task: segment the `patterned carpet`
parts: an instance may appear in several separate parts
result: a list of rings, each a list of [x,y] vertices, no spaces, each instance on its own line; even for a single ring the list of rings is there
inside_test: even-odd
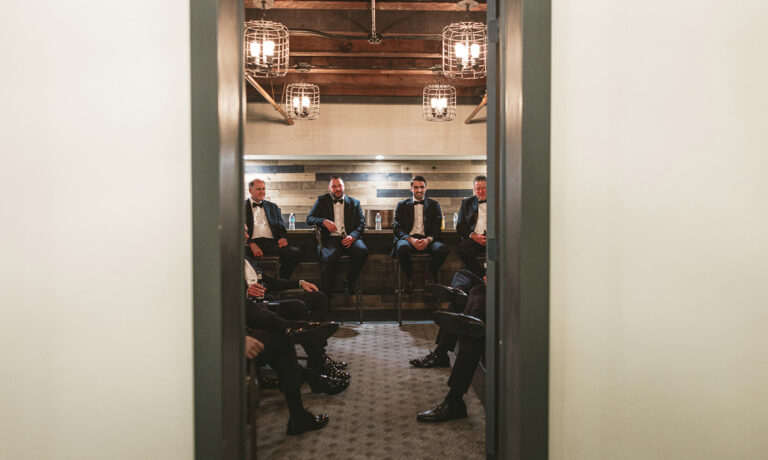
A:
[[[437,424],[423,424],[416,421],[416,414],[441,402],[448,390],[446,383],[451,369],[415,369],[408,364],[409,359],[426,354],[433,346],[437,327],[433,324],[407,324],[367,323],[343,326],[329,342],[328,353],[332,358],[349,362],[352,379],[350,387],[340,395],[332,396],[311,393],[307,384],[303,388],[304,405],[313,413],[326,413],[330,415],[329,425],[322,430],[289,437],[285,435],[288,413],[283,396],[276,390],[263,390],[258,419],[258,459],[480,459],[484,458],[485,429],[484,410],[472,389],[465,397],[469,418]]]

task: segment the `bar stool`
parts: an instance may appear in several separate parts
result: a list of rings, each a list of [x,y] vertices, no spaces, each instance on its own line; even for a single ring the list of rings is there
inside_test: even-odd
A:
[[[354,300],[355,300],[359,316],[359,323],[363,325],[362,299],[362,271],[356,281],[353,287],[354,293]],[[322,251],[322,239],[320,229],[315,225],[314,230],[317,244],[318,260],[321,273],[323,268]],[[339,267],[343,264],[349,265],[350,259],[349,255],[342,255],[339,260]],[[343,290],[339,290],[334,288],[332,292],[337,294],[339,293],[343,293]],[[345,303],[347,303],[347,299],[349,296],[345,294]]]
[[[397,319],[400,326],[402,326],[402,298],[405,293],[402,267],[396,257],[394,258],[396,268],[395,287],[395,306],[397,313]],[[431,254],[416,254],[411,254],[412,272],[415,272],[416,265],[426,265],[425,271],[429,269],[428,266],[431,260]],[[421,287],[418,288],[414,287],[413,294],[427,292]],[[432,281],[435,283],[440,283],[440,272],[438,272],[438,279]]]

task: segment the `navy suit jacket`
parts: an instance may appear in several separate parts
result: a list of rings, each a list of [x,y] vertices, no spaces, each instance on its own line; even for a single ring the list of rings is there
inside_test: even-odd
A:
[[[398,241],[409,237],[414,224],[414,210],[413,197],[400,201],[396,206],[393,225],[393,247]],[[438,202],[429,198],[424,198],[423,218],[424,222],[424,236],[429,237],[433,237],[434,241],[439,241],[441,237],[442,215],[441,207]]]
[[[456,228],[458,234],[461,240],[468,238],[470,234],[474,231],[478,216],[478,198],[474,195],[473,197],[467,198],[462,201],[458,214],[458,220]]]
[[[275,240],[287,237],[287,232],[282,217],[281,210],[276,204],[266,200],[262,200],[264,212]],[[247,229],[247,234],[249,242],[253,240],[253,210],[250,199],[245,199],[245,222]]]
[[[326,219],[334,222],[333,200],[330,193],[318,196],[318,197],[306,220],[307,224],[315,226],[319,228],[321,232],[322,241],[325,242],[330,233],[322,223]],[[364,233],[365,227],[365,221],[362,208],[358,200],[345,195],[344,210],[344,221],[346,233],[356,239],[361,239]]]

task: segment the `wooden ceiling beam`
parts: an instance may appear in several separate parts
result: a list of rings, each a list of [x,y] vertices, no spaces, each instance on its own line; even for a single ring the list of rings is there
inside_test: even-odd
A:
[[[357,55],[361,53],[422,53],[437,54],[442,53],[442,42],[438,40],[423,40],[389,39],[385,36],[383,41],[377,45],[368,43],[367,39],[338,39],[308,35],[290,37],[290,53],[299,52],[308,52],[312,51],[341,53]]]
[[[371,7],[369,2],[349,1],[316,1],[294,0],[276,0],[274,3],[274,9],[279,10],[367,10]],[[457,3],[445,2],[377,2],[376,7],[376,11],[445,11],[456,12],[465,10],[459,7]],[[260,9],[261,2],[257,0],[245,0],[245,7],[249,9]],[[481,4],[471,10],[473,12],[485,12],[487,9],[485,4]]]
[[[357,58],[378,58],[401,59],[442,59],[441,53],[415,53],[393,52],[361,52],[355,53],[332,51],[298,51],[290,50],[290,58],[299,57],[334,57]]]

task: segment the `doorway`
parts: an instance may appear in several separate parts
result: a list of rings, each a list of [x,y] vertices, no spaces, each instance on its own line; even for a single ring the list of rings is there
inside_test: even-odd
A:
[[[489,174],[488,316],[486,359],[489,364],[486,385],[486,457],[491,458],[547,458],[549,309],[548,304],[549,238],[549,104],[550,2],[508,1],[488,2],[489,56],[487,138],[487,162]],[[241,59],[243,11],[243,0],[191,1],[192,112],[194,264],[196,457],[201,458],[245,458],[243,379],[243,302],[241,293],[242,223],[240,208],[243,185],[243,88]],[[236,241],[226,236],[238,234]]]

